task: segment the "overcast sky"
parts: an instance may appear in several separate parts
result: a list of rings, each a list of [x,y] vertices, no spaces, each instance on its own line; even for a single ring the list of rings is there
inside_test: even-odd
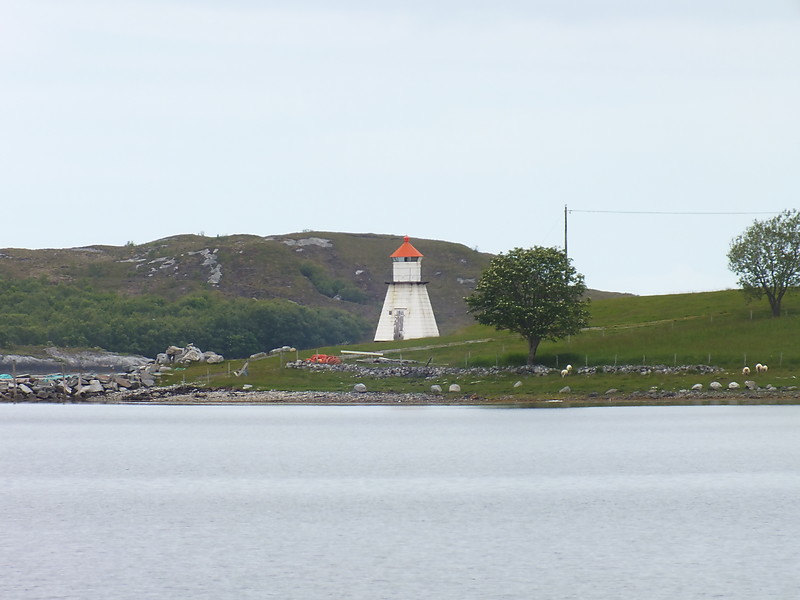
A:
[[[273,235],[311,230],[390,234],[453,241],[493,254],[532,245],[564,246],[565,205],[568,207],[568,252],[589,287],[647,295],[736,287],[725,257],[730,241],[754,220],[800,205],[800,0],[441,0],[370,1],[142,0],[4,0],[0,5],[0,196],[3,208],[0,247],[53,248],[149,241],[181,233]]]

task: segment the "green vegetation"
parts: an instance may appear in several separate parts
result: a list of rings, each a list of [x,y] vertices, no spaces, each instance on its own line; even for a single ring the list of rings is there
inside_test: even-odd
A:
[[[739,283],[747,296],[758,299],[766,295],[774,317],[780,317],[782,300],[789,289],[800,285],[800,213],[796,210],[786,210],[773,218],[763,221],[756,220],[745,232],[733,240],[728,255],[730,269],[739,276]]]
[[[575,368],[609,365],[715,365],[727,371],[714,374],[605,373],[575,374],[563,379],[556,373],[540,376],[511,371],[477,374],[470,372],[427,379],[411,377],[371,378],[367,380],[350,373],[325,370],[315,371],[281,368],[286,361],[296,359],[294,354],[250,362],[249,375],[240,379],[228,373],[240,367],[242,361],[212,366],[200,365],[175,373],[168,382],[189,382],[208,386],[241,388],[245,383],[256,389],[349,391],[356,382],[363,381],[370,391],[405,392],[427,392],[432,384],[461,384],[462,394],[476,394],[484,397],[529,399],[555,397],[564,385],[569,385],[575,394],[603,394],[612,387],[623,392],[686,389],[697,383],[744,381],[740,370],[745,364],[768,363],[769,374],[748,376],[760,385],[790,386],[797,383],[795,376],[800,367],[800,304],[795,297],[786,297],[783,320],[772,319],[770,306],[765,302],[746,304],[740,291],[731,291],[646,297],[618,297],[593,302],[591,327],[578,334],[555,342],[541,342],[537,362],[559,370],[570,362]],[[527,360],[527,342],[518,336],[478,324],[448,336],[423,340],[349,345],[347,350],[384,352],[386,357],[417,361],[420,365],[463,367],[523,366]],[[328,346],[297,353],[303,359],[317,352],[339,355],[340,346]]]
[[[353,302],[361,304],[365,304],[368,300],[368,296],[353,284],[342,279],[334,278],[330,277],[325,269],[319,264],[308,261],[301,264],[300,268],[300,272],[311,281],[315,289],[320,293],[330,298],[337,298],[344,301]]]
[[[493,326],[499,330],[506,330],[517,333],[528,341],[528,365],[535,365],[537,349],[543,340],[554,341],[579,332],[586,326],[589,317],[588,302],[585,298],[586,287],[583,276],[576,271],[563,251],[557,249],[538,246],[528,249],[517,248],[493,258],[488,268],[482,273],[474,292],[465,299],[469,309],[479,323]]]
[[[372,328],[363,319],[340,310],[305,307],[287,300],[260,300],[226,297],[216,291],[189,294],[174,300],[147,294],[127,296],[112,292],[98,292],[87,285],[53,284],[43,279],[0,281],[0,347],[11,349],[19,346],[54,345],[65,347],[99,347],[113,352],[132,353],[153,357],[171,345],[184,345],[191,342],[206,350],[211,350],[230,357],[248,356],[254,353],[289,344],[306,347],[363,339]]]

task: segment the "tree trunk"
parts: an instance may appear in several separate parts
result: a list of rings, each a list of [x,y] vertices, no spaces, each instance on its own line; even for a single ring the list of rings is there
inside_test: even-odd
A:
[[[528,341],[529,349],[527,361],[527,365],[530,366],[536,364],[536,354],[541,338],[539,337],[530,337],[526,340]]]
[[[770,293],[768,293],[767,297],[770,304],[773,317],[781,317],[781,297]]]

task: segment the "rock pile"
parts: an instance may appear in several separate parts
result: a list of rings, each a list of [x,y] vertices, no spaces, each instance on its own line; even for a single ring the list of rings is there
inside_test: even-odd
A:
[[[117,374],[44,375],[40,376],[27,374],[0,379],[0,401],[19,401],[23,402],[40,401],[77,401],[114,392],[154,387],[158,376],[169,367],[159,367],[152,364],[134,369],[127,373]]]
[[[197,362],[212,364],[220,363],[224,361],[224,357],[212,351],[203,352],[193,344],[189,343],[186,347],[169,346],[164,352],[157,355],[155,362],[159,365],[171,365],[175,364],[182,365]]]

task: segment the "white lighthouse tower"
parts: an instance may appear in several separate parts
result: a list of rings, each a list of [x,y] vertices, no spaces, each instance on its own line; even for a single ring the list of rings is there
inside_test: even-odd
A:
[[[387,282],[388,288],[375,336],[374,341],[385,341],[431,337],[438,337],[439,333],[425,282],[421,280],[421,260],[423,256],[409,241],[409,237],[405,236],[403,244],[390,256],[393,262],[392,282]]]

